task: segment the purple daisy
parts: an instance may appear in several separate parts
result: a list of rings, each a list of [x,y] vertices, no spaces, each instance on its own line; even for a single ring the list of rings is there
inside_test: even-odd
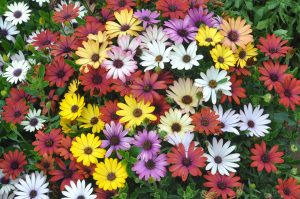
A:
[[[148,180],[150,177],[157,181],[160,181],[161,177],[164,177],[166,174],[166,167],[168,164],[166,160],[166,156],[165,154],[161,154],[161,155],[155,157],[155,156],[150,159],[146,161],[144,160],[140,160],[136,163],[135,164],[132,169],[134,171],[139,175],[139,179],[143,179]]]
[[[131,142],[136,146],[142,148],[142,150],[140,154],[139,154],[137,158],[140,159],[147,161],[157,154],[160,150],[161,144],[160,146],[161,139],[160,141],[159,137],[155,131],[149,131],[148,133],[146,129],[144,129],[143,132],[139,131],[138,133],[139,134],[134,136],[135,138],[136,139]]]
[[[196,34],[198,29],[191,24],[188,16],[187,16],[183,19],[185,20],[179,19],[175,19],[167,21],[163,24],[167,27],[165,30],[165,32],[169,38],[177,44],[180,44],[184,42],[188,43],[190,39],[190,41],[194,40]]]
[[[127,135],[128,131],[129,130],[123,130],[123,126],[119,123],[115,124],[112,120],[111,125],[107,124],[106,123],[105,128],[103,131],[104,134],[107,139],[108,140],[103,140],[101,146],[103,148],[105,148],[109,146],[109,148],[106,153],[105,157],[108,158],[114,150],[115,151],[122,150],[126,150],[130,149],[130,142],[132,142],[133,138],[128,137],[124,137]],[[122,157],[117,151],[117,157],[121,159]]]
[[[144,29],[149,25],[153,24],[157,24],[160,20],[155,19],[161,15],[156,11],[151,11],[147,9],[141,9],[143,10],[139,10],[134,13],[135,17],[136,17],[141,21],[143,22],[143,27]]]
[[[213,18],[214,13],[212,12],[209,13],[207,9],[203,9],[201,6],[200,8],[196,8],[188,10],[188,16],[194,27],[198,28],[203,24],[208,25],[206,26],[212,27],[214,26],[216,22]]]

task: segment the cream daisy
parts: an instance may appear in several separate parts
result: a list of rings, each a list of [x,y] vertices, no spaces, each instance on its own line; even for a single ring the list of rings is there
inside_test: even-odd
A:
[[[141,37],[141,44],[143,47],[147,47],[147,44],[151,42],[156,41],[158,43],[163,43],[167,45],[170,43],[168,41],[167,43],[168,37],[163,30],[163,28],[156,25],[154,26],[150,26],[147,28],[145,30],[140,37]]]
[[[3,75],[3,77],[6,77],[8,82],[9,82],[12,84],[17,84],[18,82],[22,82],[26,80],[26,76],[28,71],[30,68],[29,64],[27,61],[23,60],[19,61],[15,60],[13,60],[10,66],[7,67]]]
[[[199,100],[198,96],[201,91],[203,90],[199,87],[196,87],[191,79],[187,78],[188,79],[179,78],[178,81],[174,81],[174,84],[171,86],[169,86],[169,90],[167,90],[167,96],[172,99],[179,105],[181,109],[187,112],[195,113],[195,109],[200,103],[202,99]]]
[[[199,66],[199,60],[203,59],[203,55],[197,55],[197,45],[196,41],[192,41],[194,42],[190,43],[186,50],[182,44],[173,45],[173,51],[171,52],[169,57],[171,60],[172,69],[176,69],[181,70],[183,69],[188,70],[192,69],[193,66]]]
[[[8,178],[6,177],[2,170],[0,170],[0,196],[3,195],[7,194],[15,189],[15,185],[18,181],[18,179],[12,180],[14,179]],[[0,198],[1,199],[1,196]]]
[[[240,109],[240,121],[241,119],[240,126],[240,130],[243,131],[248,131],[247,135],[252,136],[260,137],[265,136],[265,134],[269,133],[269,129],[270,127],[266,125],[271,123],[271,120],[268,119],[269,115],[270,114],[263,114],[264,110],[265,109],[260,109],[260,106],[257,106],[254,110],[251,104],[247,104],[249,105],[244,105],[244,111]]]
[[[48,187],[49,183],[45,181],[48,179],[46,178],[48,177],[44,176],[42,172],[41,173],[35,172],[36,173],[26,174],[24,178],[25,179],[20,179],[18,183],[18,184],[15,185],[16,189],[14,192],[15,196],[16,195],[14,199],[49,199],[48,195],[49,191]]]
[[[61,199],[96,199],[97,196],[95,194],[91,194],[93,193],[93,188],[91,183],[90,182],[87,186],[85,180],[80,181],[79,179],[76,184],[72,181],[70,182],[70,186],[66,185],[64,191],[62,191],[63,196],[65,196]]]
[[[46,4],[50,2],[50,0],[31,0],[34,1],[39,4],[40,7],[42,7],[45,2]]]
[[[40,117],[41,113],[41,111],[40,109],[36,110],[37,109],[31,109],[33,110],[29,110],[29,112],[26,117],[26,120],[21,122],[21,126],[22,125],[24,126],[24,130],[29,132],[33,132],[37,130],[39,130],[44,127],[44,125],[43,123],[47,120],[45,120]]]
[[[237,129],[238,125],[239,127],[240,115],[235,112],[234,110],[230,109],[229,109],[225,112],[224,112],[222,107],[220,104],[218,107],[215,105],[214,104],[213,110],[217,113],[219,117],[218,120],[220,121],[222,129],[221,127],[221,131],[224,132],[229,132],[234,133],[237,135],[239,135],[239,131]]]
[[[22,24],[23,22],[27,22],[29,20],[31,11],[26,3],[22,2],[15,2],[7,6],[7,10],[8,9],[4,14],[5,17],[6,15],[6,21],[12,22],[13,25]]]
[[[152,42],[147,44],[149,50],[147,50],[143,49],[143,53],[141,57],[139,58],[143,61],[140,63],[144,68],[145,66],[145,71],[153,69],[157,67],[164,69],[164,63],[168,63],[170,61],[169,56],[170,52],[172,49],[172,47],[168,47],[168,49],[165,44],[160,42],[154,41]]]
[[[237,164],[240,160],[240,154],[238,153],[231,153],[235,150],[236,146],[235,145],[231,146],[230,147],[231,141],[227,141],[223,146],[223,139],[218,140],[214,137],[211,145],[211,143],[208,144],[208,148],[209,154],[204,154],[205,157],[207,157],[207,161],[208,163],[206,167],[206,170],[210,170],[213,175],[217,172],[221,175],[225,175],[229,176],[229,172],[236,172],[235,168],[237,168],[240,166]]]
[[[103,61],[102,66],[108,71],[107,76],[107,78],[119,79],[123,81],[124,83],[126,80],[126,76],[130,76],[137,68],[137,63],[133,58],[133,56],[131,52],[127,52],[118,47],[117,47],[107,52],[107,54],[110,59],[107,59]]]
[[[160,120],[160,124],[158,126],[160,130],[165,132],[168,134],[178,132],[176,133],[183,134],[187,132],[192,132],[194,128],[195,127],[191,124],[192,120],[190,117],[190,116],[187,112],[186,114],[181,111],[177,109],[170,109],[169,111],[164,114],[166,115],[161,116]]]
[[[5,38],[10,41],[16,42],[15,41],[15,39],[13,35],[15,35],[19,33],[20,32],[16,29],[18,28],[10,22],[2,19],[2,17],[0,17],[0,39],[1,37],[0,44],[3,38]]]
[[[195,85],[201,87],[203,87],[203,97],[205,102],[209,101],[210,97],[213,104],[216,104],[218,91],[221,91],[224,95],[231,96],[231,85],[230,78],[231,77],[227,76],[227,72],[224,70],[219,71],[219,70],[212,66],[211,68],[207,70],[206,75],[202,72],[200,73],[201,79],[196,79],[195,81]]]

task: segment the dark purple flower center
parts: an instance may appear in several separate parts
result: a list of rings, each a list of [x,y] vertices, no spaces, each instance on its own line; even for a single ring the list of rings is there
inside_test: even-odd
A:
[[[126,4],[125,0],[119,0],[118,4],[120,7],[124,7]]]
[[[147,16],[142,17],[143,20],[148,22],[149,20],[150,22],[150,18]]]
[[[212,38],[206,38],[205,41],[208,42],[212,42],[213,41]]]
[[[94,84],[98,84],[97,85],[102,83],[102,77],[98,74],[94,74],[92,78],[92,81]]]
[[[193,101],[192,97],[190,95],[187,95],[183,96],[181,100],[183,102],[181,103],[187,104],[191,104]]]
[[[152,142],[150,140],[146,140],[145,142],[144,140],[143,146],[142,144],[143,149],[147,151],[147,150],[151,150],[152,148]]]
[[[216,88],[218,84],[215,80],[210,80],[209,82],[209,86],[212,88]]]
[[[71,16],[69,13],[66,13],[63,17],[63,19],[67,21],[68,20],[72,17]]]
[[[124,66],[124,62],[122,60],[118,59],[117,59],[113,61],[113,65],[115,68],[119,68],[118,69],[123,67]]]
[[[48,147],[52,147],[54,143],[54,141],[50,138],[45,141],[45,145]]]
[[[222,163],[222,158],[220,156],[216,156],[214,159],[215,163],[219,164]]]
[[[184,55],[182,59],[184,61],[182,62],[188,63],[192,60],[191,59],[190,55]]]
[[[283,190],[283,193],[288,196],[292,193],[291,192],[289,188],[287,187],[286,186]]]
[[[231,42],[235,42],[238,41],[239,37],[239,35],[236,31],[232,30],[228,33],[228,38]]]
[[[221,181],[217,183],[217,187],[222,190],[226,189],[227,188],[227,184],[224,182]]]
[[[42,45],[47,45],[51,44],[51,40],[47,39],[46,38],[43,42],[42,40]]]
[[[32,199],[36,197],[37,195],[37,191],[35,190],[31,190],[29,194],[30,199]]]
[[[226,125],[222,122],[220,122],[219,126],[222,128],[226,127],[224,126]]]
[[[155,168],[155,162],[152,160],[147,160],[149,161],[145,162],[145,164],[144,164],[147,169],[151,170]]]
[[[209,119],[207,118],[202,118],[200,122],[202,126],[206,127],[209,126]]]
[[[134,108],[133,115],[133,116],[138,117],[140,117],[142,114],[143,113],[141,109],[140,108],[136,108],[135,110]]]
[[[112,172],[107,175],[107,180],[112,181],[116,179],[116,177],[115,173],[112,173]]]
[[[143,89],[145,92],[150,92],[152,90],[152,86],[150,85],[145,85]]]
[[[59,70],[59,72],[58,70],[56,74],[58,78],[62,78],[66,75],[65,74],[64,70]]]
[[[50,163],[48,162],[44,162],[43,165],[44,168],[47,169],[50,167]]]
[[[291,94],[290,90],[286,89],[284,92],[284,95],[289,98],[291,97],[292,93]]]
[[[13,15],[15,18],[20,18],[22,16],[22,12],[18,10],[14,12]]]
[[[0,183],[3,184],[9,184],[10,180],[10,179],[3,176],[0,180]]]
[[[90,124],[93,125],[97,124],[99,120],[97,117],[94,117],[90,119]]]
[[[19,68],[15,70],[14,70],[13,74],[15,77],[19,77],[21,75],[22,71],[23,70]]]
[[[81,195],[76,198],[78,199],[84,199],[86,198],[82,195]]]
[[[264,163],[268,163],[270,160],[269,155],[266,153],[261,156],[261,161]]]
[[[239,57],[240,59],[244,59],[246,56],[246,51],[245,50],[241,50],[239,53]]]
[[[184,29],[179,29],[177,32],[178,35],[182,37],[187,37],[188,35],[188,31]]]
[[[79,109],[79,106],[75,105],[74,104],[71,108],[72,113],[76,113]]]
[[[73,175],[73,171],[69,169],[65,169],[67,170],[64,170],[64,177],[67,178],[71,178]]]
[[[0,29],[0,36],[2,37],[6,37],[8,35],[8,31],[5,29]]]
[[[269,52],[272,53],[276,53],[280,50],[278,48],[272,47],[270,49],[269,47]]]
[[[111,117],[113,120],[117,120],[119,117],[114,111],[112,114],[111,112]]]
[[[203,21],[201,20],[199,20],[194,23],[195,27],[200,27],[203,23]]]
[[[170,11],[173,12],[177,11],[177,6],[175,5],[170,5],[169,8]]]
[[[248,126],[248,127],[252,128],[256,125],[255,124],[253,120],[249,120],[247,124]]]
[[[65,46],[63,49],[63,52],[66,53],[70,52],[72,50],[69,46]]]
[[[85,147],[84,149],[84,153],[88,155],[92,154],[93,150],[91,147]]]
[[[122,25],[120,29],[122,31],[126,31],[130,29],[130,26],[126,24],[127,25]]]
[[[13,161],[12,163],[11,161],[10,168],[13,170],[18,169],[19,165],[19,162],[17,161]]]
[[[32,126],[36,126],[38,123],[38,119],[36,118],[32,118],[31,120],[30,118],[29,124]]]
[[[21,116],[22,115],[20,111],[16,111],[15,113],[14,111],[14,117],[17,118]]]
[[[176,122],[172,124],[171,128],[173,132],[180,132],[182,128],[180,124]]]
[[[185,167],[189,167],[190,166],[192,162],[191,159],[185,157],[182,159],[182,163]]]
[[[271,73],[270,75],[270,79],[274,82],[278,81],[278,79],[279,79],[277,74],[275,73]]]
[[[111,136],[110,140],[109,140],[111,145],[114,146],[119,145],[120,141],[120,140],[119,136],[115,135],[114,135],[112,136]]]
[[[91,60],[94,62],[100,61],[99,60],[100,57],[99,54],[96,54],[96,53],[92,55]]]

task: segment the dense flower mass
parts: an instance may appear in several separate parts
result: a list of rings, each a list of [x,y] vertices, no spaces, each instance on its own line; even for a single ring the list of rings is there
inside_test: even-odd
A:
[[[73,199],[146,198],[231,199],[235,198],[266,199],[300,199],[299,177],[297,168],[299,161],[294,153],[299,150],[300,99],[300,84],[298,68],[299,50],[290,46],[297,46],[289,32],[270,23],[272,33],[267,33],[264,28],[273,18],[280,22],[288,14],[272,15],[268,21],[261,20],[264,10],[258,8],[260,4],[266,4],[269,10],[299,9],[298,4],[293,8],[275,0],[266,2],[236,1],[194,0],[155,0],[57,1],[43,0],[21,1],[6,0],[0,3],[0,199],[47,199],[52,198]],[[228,10],[241,5],[253,12],[250,16]],[[259,25],[253,26],[257,20]]]

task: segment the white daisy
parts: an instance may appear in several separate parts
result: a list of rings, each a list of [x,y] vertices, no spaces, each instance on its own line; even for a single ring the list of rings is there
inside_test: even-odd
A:
[[[49,0],[31,0],[37,2],[38,3],[40,7],[42,7],[44,3],[48,3],[51,1]]]
[[[14,2],[14,3],[7,6],[8,12],[7,10],[4,14],[5,17],[6,15],[6,21],[12,22],[13,25],[22,24],[23,22],[27,22],[29,20],[31,11],[26,3],[22,2]]]
[[[224,132],[229,132],[234,133],[237,135],[239,135],[239,131],[235,128],[239,126],[240,116],[241,115],[237,114],[235,110],[230,109],[228,110],[224,113],[222,106],[220,105],[217,107],[215,104],[213,108],[213,109],[218,115],[219,116],[218,120],[220,121],[222,129],[221,127],[221,131]]]
[[[136,51],[138,47],[139,47],[141,43],[141,39],[140,36],[134,37],[136,38],[131,39],[130,35],[121,35],[123,36],[119,36],[117,41],[118,45],[122,50],[128,52],[126,51],[130,51],[134,56],[136,53]]]
[[[26,174],[24,180],[22,179],[19,180],[18,184],[15,185],[16,189],[14,192],[15,196],[16,195],[15,199],[48,199],[50,198],[46,195],[49,193],[48,185],[50,184],[46,181],[46,175],[45,177],[41,171],[41,173],[36,172],[30,174],[32,175]]]
[[[13,83],[11,84],[16,84],[19,82],[23,82],[26,78],[27,73],[30,68],[30,67],[27,61],[26,60],[16,61],[18,60],[13,60],[10,66],[7,67],[3,75],[3,77],[6,77],[8,82]]]
[[[141,44],[143,47],[147,47],[147,44],[152,42],[155,41],[158,43],[163,43],[167,45],[167,46],[171,43],[167,43],[168,37],[163,30],[163,28],[156,25],[155,26],[151,26],[147,27],[140,37],[141,37]]]
[[[8,194],[10,193],[2,193],[4,194],[0,194],[0,199],[14,199],[15,197],[14,193]]]
[[[217,96],[217,92],[220,91],[224,94],[228,96],[231,96],[231,85],[230,78],[231,77],[227,76],[227,71],[223,70],[222,69],[219,73],[219,69],[214,68],[216,67],[211,66],[211,68],[207,70],[206,74],[205,75],[202,71],[200,74],[202,78],[203,79],[196,79],[195,81],[195,85],[201,87],[203,87],[203,97],[205,102],[209,101],[210,97],[211,99],[213,104],[216,104]]]
[[[0,195],[4,195],[7,194],[15,189],[15,185],[18,181],[18,179],[13,180],[13,179],[5,177],[5,175],[1,169],[0,172]],[[0,198],[1,199],[1,196]]]
[[[189,114],[185,114],[181,111],[177,109],[171,109],[167,112],[166,112],[164,116],[161,116],[160,120],[160,124],[158,126],[160,130],[160,131],[164,131],[168,134],[178,132],[176,133],[182,134],[193,131],[194,127],[191,123],[192,121]]]
[[[171,144],[178,147],[181,142],[184,146],[186,152],[187,152],[191,142],[193,141],[194,135],[193,133],[189,132],[187,132],[182,134],[175,132],[176,133],[171,133],[167,134],[166,140]],[[196,142],[195,141],[195,146],[196,146],[200,143]]]
[[[203,90],[199,87],[196,87],[191,79],[187,78],[188,79],[179,78],[178,81],[174,81],[174,85],[170,86],[169,85],[169,90],[167,90],[167,96],[174,100],[180,107],[180,108],[186,112],[196,113],[195,112],[195,108],[200,104],[201,100],[199,100],[198,96],[201,92]]]
[[[15,38],[12,36],[17,34],[20,32],[16,29],[18,28],[10,22],[2,19],[2,17],[0,17],[0,38],[4,38],[6,38],[8,40],[15,42]],[[0,40],[0,44],[1,42],[2,39]]]
[[[231,141],[227,141],[223,146],[223,138],[218,141],[214,136],[212,144],[210,143],[208,144],[208,148],[209,154],[204,154],[205,157],[207,157],[207,161],[208,163],[206,167],[206,170],[210,170],[213,175],[218,171],[221,175],[228,175],[229,177],[229,172],[236,172],[235,168],[238,168],[239,166],[236,162],[240,162],[240,154],[238,153],[229,154],[231,153],[235,150],[236,146],[235,145],[231,146],[230,147]]]
[[[260,136],[266,136],[264,135],[270,132],[268,130],[270,127],[266,125],[271,123],[271,120],[268,119],[269,115],[270,114],[264,114],[263,116],[264,109],[260,109],[260,106],[258,106],[253,110],[252,104],[248,104],[248,108],[245,104],[244,107],[244,111],[240,109],[240,121],[241,119],[240,126],[240,130],[243,131],[248,130],[246,131],[250,131],[246,134],[250,136],[262,137]]]
[[[19,51],[19,52],[11,56],[10,58],[13,62],[15,60],[16,61],[20,61],[25,60],[25,57],[22,51]]]
[[[3,74],[4,65],[5,63],[1,55],[0,56],[0,76],[4,75]]]
[[[65,197],[61,198],[64,199],[96,199],[97,196],[94,194],[92,194],[93,190],[92,186],[91,184],[85,185],[86,184],[85,180],[79,181],[81,180],[78,180],[76,185],[73,181],[71,181],[70,186],[65,186],[65,190],[67,191],[62,191],[62,193]]]
[[[143,52],[140,58],[142,61],[140,64],[145,67],[145,71],[153,69],[156,67],[161,67],[159,68],[164,69],[164,63],[167,63],[171,60],[167,57],[169,57],[170,52],[172,49],[172,47],[170,47],[166,48],[166,45],[164,43],[155,41],[151,41],[153,42],[147,44],[149,50],[143,49]]]
[[[34,132],[35,130],[39,130],[44,127],[44,124],[43,124],[46,120],[40,118],[41,112],[41,111],[39,108],[38,110],[32,109],[33,110],[29,110],[29,112],[26,117],[27,120],[21,122],[21,125],[25,126],[24,129],[29,132]]]
[[[194,42],[190,43],[186,50],[182,44],[173,45],[173,50],[170,54],[169,57],[171,60],[172,69],[176,69],[181,70],[183,69],[188,70],[192,69],[193,66],[198,66],[200,65],[198,61],[202,59],[203,59],[203,55],[197,55],[197,45],[196,41],[192,41]]]

